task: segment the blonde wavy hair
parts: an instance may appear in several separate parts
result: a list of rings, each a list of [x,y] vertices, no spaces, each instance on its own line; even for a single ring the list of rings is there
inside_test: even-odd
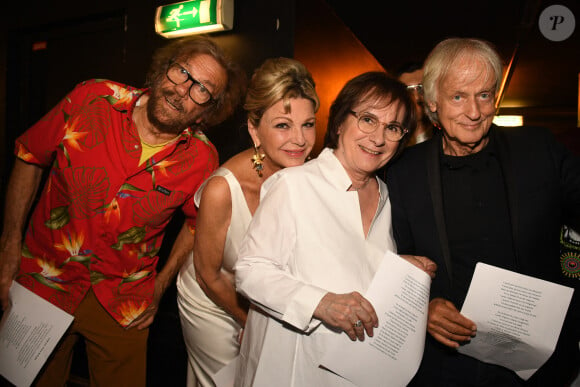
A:
[[[284,107],[286,113],[290,112],[290,98],[305,98],[313,102],[315,113],[320,105],[319,99],[315,89],[315,83],[310,73],[303,64],[296,60],[282,57],[267,59],[260,67],[256,69],[250,81],[245,100],[244,109],[247,113],[248,120],[253,126],[258,127],[261,119],[265,111],[280,100],[284,100]]]

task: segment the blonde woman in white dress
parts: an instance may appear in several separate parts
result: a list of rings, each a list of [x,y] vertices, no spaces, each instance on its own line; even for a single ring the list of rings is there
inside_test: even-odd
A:
[[[222,165],[204,184],[196,194],[196,203],[199,207],[193,254],[180,271],[177,281],[179,313],[188,354],[188,386],[214,386],[212,376],[238,355],[241,332],[245,325],[249,303],[236,293],[234,285],[234,267],[241,241],[259,203],[260,188],[267,178],[282,168],[302,165],[311,151],[315,141],[315,114],[319,106],[319,102],[312,76],[305,67],[296,60],[284,58],[268,59],[255,72],[251,79],[244,107],[248,117],[248,129],[254,146],[234,156]]]

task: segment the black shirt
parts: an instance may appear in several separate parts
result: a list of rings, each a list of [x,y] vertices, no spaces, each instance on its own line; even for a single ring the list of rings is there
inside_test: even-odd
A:
[[[441,154],[441,173],[445,218],[452,263],[453,279],[451,300],[459,310],[465,298],[477,262],[483,262],[509,270],[516,270],[515,257],[512,238],[510,219],[504,180],[494,143],[490,141],[480,152],[466,156],[450,156]]]

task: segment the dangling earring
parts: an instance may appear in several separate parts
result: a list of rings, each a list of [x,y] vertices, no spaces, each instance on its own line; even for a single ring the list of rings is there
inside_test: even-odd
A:
[[[259,152],[258,148],[255,144],[254,146],[254,150],[255,148],[254,154],[252,157],[252,168],[255,169],[259,177],[262,177],[263,164],[262,161],[265,158],[265,154]]]

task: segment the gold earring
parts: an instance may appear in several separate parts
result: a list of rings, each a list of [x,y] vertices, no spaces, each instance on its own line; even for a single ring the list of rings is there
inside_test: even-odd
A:
[[[263,164],[262,161],[265,157],[265,154],[259,152],[258,148],[255,144],[254,147],[254,155],[253,155],[251,160],[253,165],[252,166],[253,169],[255,169],[259,177],[262,177]]]

